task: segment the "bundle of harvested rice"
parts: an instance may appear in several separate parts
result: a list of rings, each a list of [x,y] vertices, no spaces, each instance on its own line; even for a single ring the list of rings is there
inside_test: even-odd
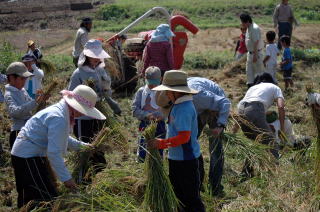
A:
[[[148,148],[146,161],[145,166],[145,170],[147,177],[147,182],[146,189],[144,197],[144,207],[146,211],[163,212],[174,212],[178,211],[179,201],[176,196],[174,192],[168,176],[164,169],[163,162],[158,150],[154,149]],[[144,130],[144,136],[147,141],[155,138],[156,127],[156,123],[153,123]]]
[[[226,143],[226,149],[230,147],[227,146],[236,146],[237,151],[239,158],[248,160],[249,163],[253,165],[256,164],[258,168],[264,170],[271,171],[274,164],[274,158],[269,153],[272,148],[272,144],[268,145],[264,145],[265,132],[255,126],[236,113],[231,113],[230,116],[232,120],[230,121],[239,126],[240,126],[240,123],[248,128],[252,129],[254,131],[259,133],[254,142],[248,138],[244,136],[240,136],[232,134],[225,132],[223,136]]]
[[[315,152],[316,150],[315,157],[315,166],[316,184],[316,193],[319,194],[320,194],[320,109],[318,106],[312,105],[311,106],[311,110],[312,116],[316,126],[317,130],[317,134],[316,147]],[[307,93],[310,94],[314,93],[313,86],[311,85],[307,85],[306,88]]]
[[[52,73],[56,72],[56,68],[55,67],[50,61],[46,60],[41,60],[37,62],[40,68],[45,71],[46,74],[51,73]]]
[[[42,95],[46,97],[49,97],[53,91],[57,86],[58,84],[56,80],[53,80],[45,90],[43,94]],[[36,113],[37,112],[45,108],[46,106],[46,101],[43,101],[39,103],[36,109]]]

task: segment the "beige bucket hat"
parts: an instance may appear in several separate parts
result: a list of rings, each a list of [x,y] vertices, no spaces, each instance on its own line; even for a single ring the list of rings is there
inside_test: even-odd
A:
[[[33,76],[34,75],[30,72],[29,72],[27,68],[24,64],[25,63],[19,62],[14,62],[10,64],[6,70],[6,75],[16,74],[17,75],[21,77],[25,77],[25,78]]]
[[[102,47],[102,42],[98,40],[94,39],[87,41],[87,43],[85,44],[83,52],[81,53],[79,57],[78,66],[82,66],[86,59],[86,56],[93,58],[101,59],[102,62],[104,62],[104,59],[108,58],[112,58],[111,57]]]
[[[97,95],[93,89],[85,85],[79,85],[72,91],[65,90],[61,91],[62,94],[64,99],[70,107],[71,107],[86,116],[88,116],[95,119],[101,120],[105,120],[106,118],[99,110],[94,107],[96,103],[97,99]]]
[[[188,75],[186,72],[177,70],[173,70],[165,72],[163,79],[162,84],[152,89],[152,90],[159,91],[167,90],[172,91],[187,93],[192,94],[196,94],[199,92],[189,87],[188,88],[187,79]]]

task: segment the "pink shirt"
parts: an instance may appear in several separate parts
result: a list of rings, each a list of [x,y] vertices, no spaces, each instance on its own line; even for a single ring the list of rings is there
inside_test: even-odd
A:
[[[148,42],[145,49],[143,60],[144,64],[144,66],[143,73],[150,66],[155,66],[159,67],[162,72],[173,69],[173,55],[171,46],[170,42],[166,41],[163,42]]]

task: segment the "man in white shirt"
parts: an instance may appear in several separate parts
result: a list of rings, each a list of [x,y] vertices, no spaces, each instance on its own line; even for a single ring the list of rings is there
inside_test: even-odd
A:
[[[247,28],[246,37],[246,41],[245,39],[247,50],[248,50],[247,57],[246,69],[247,79],[247,84],[249,88],[253,85],[254,79],[258,74],[263,73],[263,58],[262,51],[264,44],[261,36],[261,32],[260,28],[257,24],[253,22],[251,16],[247,14],[241,14],[240,17],[241,22],[242,26]]]
[[[78,67],[78,63],[79,57],[83,50],[85,45],[89,39],[88,34],[91,30],[92,26],[92,19],[90,18],[83,18],[79,28],[76,34],[75,43],[74,41],[74,46],[72,54],[73,58],[73,61],[76,67]]]
[[[278,146],[275,140],[274,135],[266,119],[266,111],[276,102],[278,109],[280,125],[280,130],[284,132],[285,109],[284,107],[285,103],[283,95],[281,89],[275,85],[273,79],[271,75],[267,73],[263,73],[262,75],[258,75],[255,80],[255,85],[249,88],[244,98],[239,102],[238,107],[238,112],[241,117],[249,123],[243,122],[240,123],[241,128],[245,135],[247,137],[254,140],[260,135],[262,135],[261,143],[271,146],[270,152],[274,155],[275,158],[279,159],[278,150]],[[247,160],[243,169],[242,173],[247,177],[252,177],[253,173],[253,169],[249,161]]]

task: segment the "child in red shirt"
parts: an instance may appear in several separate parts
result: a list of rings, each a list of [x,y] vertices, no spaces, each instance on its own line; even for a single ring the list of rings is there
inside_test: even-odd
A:
[[[240,27],[242,33],[241,34],[239,38],[240,38],[237,43],[237,45],[235,51],[235,58],[236,60],[240,60],[242,56],[246,54],[247,52],[247,50],[245,42],[245,37],[246,31],[247,29],[242,26],[241,25],[241,29]]]

